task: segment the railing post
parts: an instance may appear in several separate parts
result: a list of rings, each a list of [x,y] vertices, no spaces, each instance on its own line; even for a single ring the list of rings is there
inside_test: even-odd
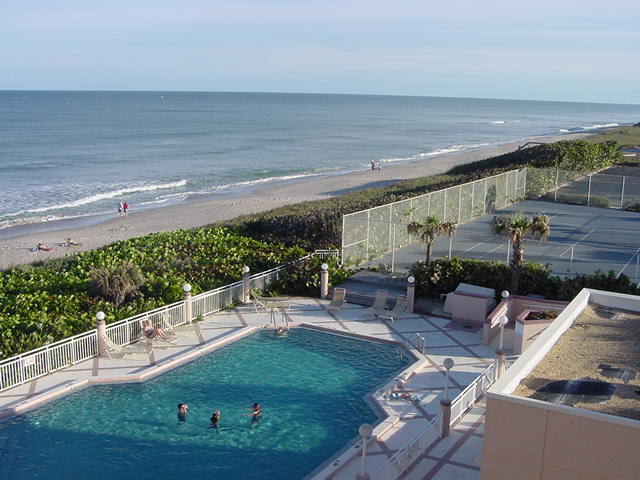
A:
[[[590,204],[591,184],[592,180],[592,174],[590,174],[589,173],[588,178],[589,176],[588,187],[587,206],[591,205]]]
[[[451,369],[455,365],[453,358],[444,358],[443,365],[446,370],[445,377],[445,384],[444,395],[440,402],[441,407],[442,411],[442,415],[441,436],[445,437],[449,436],[450,431],[451,411],[451,401],[448,397],[448,381],[449,373]]]
[[[391,256],[392,254],[391,261],[391,272],[395,272],[395,258],[396,238],[396,225],[394,222],[393,226],[392,241]]]
[[[184,315],[183,322],[186,324],[191,323],[192,319],[192,299],[191,290],[192,288],[190,284],[186,283],[183,286]]]
[[[452,400],[444,398],[440,400],[440,403],[442,414],[441,437],[448,437],[450,433],[451,406]]]
[[[106,329],[105,316],[104,312],[100,311],[96,314],[97,323],[96,332],[97,346],[98,356],[104,356],[106,353],[106,344],[104,340],[104,336],[106,335]]]
[[[415,277],[409,276],[407,279],[407,313],[414,313],[415,289]]]
[[[555,203],[557,199],[558,181],[559,174],[559,170],[557,167],[556,170],[556,177],[555,182],[554,197],[554,201]]]
[[[324,299],[327,298],[328,294],[329,275],[328,268],[328,264],[324,263],[321,265],[320,280],[320,298]]]
[[[506,363],[505,352],[500,349],[496,351],[497,367],[496,375],[496,379],[498,379],[504,374],[506,367]]]
[[[367,443],[373,432],[373,427],[369,424],[362,424],[359,428],[359,433],[362,439],[362,448],[361,465],[360,472],[355,479],[360,480],[369,480],[370,478],[369,474],[366,471],[366,459]]]
[[[461,215],[462,197],[462,186],[459,186],[458,188],[459,192],[459,196],[458,203],[459,201],[458,210],[458,224],[460,223],[461,219]]]
[[[245,265],[242,269],[242,280],[243,284],[242,297],[242,303],[250,303],[250,268]]]
[[[626,177],[624,175],[622,178],[621,195],[620,208],[623,208],[624,204],[624,197],[625,181]]]

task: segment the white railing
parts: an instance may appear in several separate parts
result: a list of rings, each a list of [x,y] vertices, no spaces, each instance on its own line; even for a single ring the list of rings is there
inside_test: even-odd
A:
[[[96,331],[92,330],[39,348],[10,358],[0,362],[0,391],[16,386],[93,357],[97,355]]]
[[[429,446],[440,437],[442,415],[438,415],[431,420],[425,429],[408,442],[401,448],[372,476],[373,480],[395,480],[400,477]]]
[[[96,330],[92,330],[10,358],[0,362],[0,391],[8,389],[98,355]],[[143,322],[149,320],[153,326],[162,328],[177,327],[207,314],[216,312],[241,301],[242,297],[242,280],[192,297],[192,319],[185,318],[185,302],[181,301],[133,316],[108,325],[105,330],[110,339],[119,345],[125,345],[138,341],[142,335]],[[294,261],[250,276],[250,288],[265,290],[284,273],[289,266],[317,255],[312,253]]]
[[[496,365],[493,363],[486,369],[452,401],[451,410],[450,425],[452,425],[482,396],[495,380]]]

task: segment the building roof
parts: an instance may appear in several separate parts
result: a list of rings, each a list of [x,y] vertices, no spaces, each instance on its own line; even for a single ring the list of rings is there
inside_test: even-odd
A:
[[[640,420],[640,314],[612,307],[590,304],[579,315],[532,371],[520,383],[513,394],[519,396],[557,403],[560,399],[565,405],[568,403],[575,407],[632,419]],[[596,398],[592,395],[570,397],[565,394],[558,394],[559,381],[572,381],[568,393],[574,392],[578,380],[586,380],[611,384],[609,398],[604,397]],[[592,387],[603,384],[581,384]]]

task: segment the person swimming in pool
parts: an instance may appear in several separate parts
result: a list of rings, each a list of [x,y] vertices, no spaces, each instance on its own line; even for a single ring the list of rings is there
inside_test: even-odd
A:
[[[219,410],[215,410],[212,414],[211,419],[211,426],[217,430],[218,430],[219,425],[221,418],[221,414]]]
[[[188,405],[183,403],[179,403],[177,407],[178,407],[178,420],[181,422],[187,421],[186,420],[187,413],[189,409]]]
[[[251,413],[247,414],[247,416],[250,416],[252,421],[256,421],[260,419],[261,417],[261,408],[259,404],[260,403],[255,402],[250,410],[251,410]]]

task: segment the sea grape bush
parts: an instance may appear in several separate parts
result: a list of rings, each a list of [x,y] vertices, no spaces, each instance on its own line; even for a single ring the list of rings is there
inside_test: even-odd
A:
[[[118,242],[96,250],[84,252],[61,259],[10,269],[0,273],[0,358],[6,357],[83,332],[95,326],[94,314],[101,309],[107,314],[107,318],[120,319],[179,300],[182,294],[181,287],[186,282],[192,284],[194,294],[240,280],[242,267],[248,265],[256,273],[301,257],[306,253],[300,248],[267,243],[244,237],[231,229],[219,228],[204,228],[191,231],[182,230],[153,234]],[[124,266],[139,273],[141,283],[122,298],[114,294],[101,295],[96,290],[96,280],[101,272],[116,272]]]

